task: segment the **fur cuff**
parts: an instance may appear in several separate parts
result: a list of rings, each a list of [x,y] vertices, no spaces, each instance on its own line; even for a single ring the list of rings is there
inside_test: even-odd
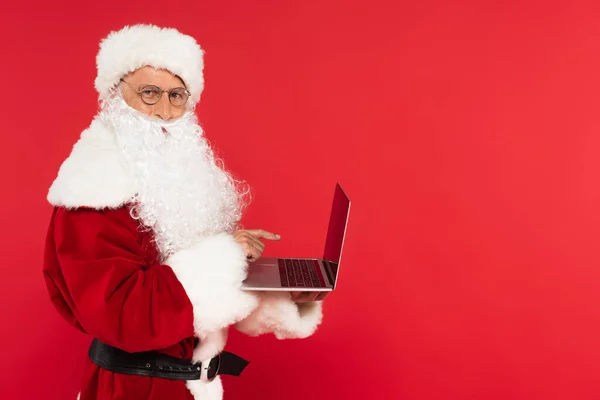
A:
[[[246,318],[236,324],[236,328],[242,332],[252,336],[268,333],[272,332],[279,339],[305,338],[313,334],[322,320],[322,302],[297,303],[293,302],[289,293],[285,292],[263,292],[255,294],[259,300],[259,306]]]
[[[246,276],[247,261],[242,248],[230,234],[219,234],[207,238],[194,247],[178,252],[167,259],[166,264],[171,267],[184,288],[194,308],[194,327],[196,335],[202,340],[206,338],[211,334],[244,318],[257,306],[257,299],[252,295],[241,290],[241,285]]]

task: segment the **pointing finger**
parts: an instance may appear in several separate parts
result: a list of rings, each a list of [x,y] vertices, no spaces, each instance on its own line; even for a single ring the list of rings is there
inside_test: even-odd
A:
[[[280,240],[281,236],[277,234],[261,229],[251,229],[246,231],[254,237],[258,239],[263,238],[269,240]]]

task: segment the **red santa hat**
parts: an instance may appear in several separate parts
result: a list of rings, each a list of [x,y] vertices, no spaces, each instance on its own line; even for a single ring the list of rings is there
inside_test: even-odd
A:
[[[118,31],[114,31],[101,41],[96,60],[98,74],[95,80],[95,86],[101,99],[106,99],[122,77],[144,66],[149,66],[159,69],[165,69],[180,77],[191,94],[192,105],[197,103],[204,88],[203,63],[204,52],[193,37],[181,33],[173,28],[161,28],[157,26],[140,24],[132,26],[126,26]]]

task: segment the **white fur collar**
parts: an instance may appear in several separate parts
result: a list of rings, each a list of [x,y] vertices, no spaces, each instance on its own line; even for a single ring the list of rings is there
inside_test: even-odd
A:
[[[117,208],[128,202],[135,194],[133,180],[121,158],[114,135],[97,117],[87,129],[83,131],[80,138],[73,148],[71,153],[61,166],[58,175],[49,190],[47,199],[52,205],[70,208],[87,207],[99,209],[106,208]]]

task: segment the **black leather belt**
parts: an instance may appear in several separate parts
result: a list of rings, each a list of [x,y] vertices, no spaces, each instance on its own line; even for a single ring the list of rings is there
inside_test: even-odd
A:
[[[210,382],[219,374],[239,376],[249,362],[232,353],[224,351],[205,363],[193,363],[189,360],[181,359],[153,351],[129,353],[101,342],[93,338],[88,354],[91,360],[100,367],[115,373],[155,377],[174,380],[196,380],[200,379]]]

